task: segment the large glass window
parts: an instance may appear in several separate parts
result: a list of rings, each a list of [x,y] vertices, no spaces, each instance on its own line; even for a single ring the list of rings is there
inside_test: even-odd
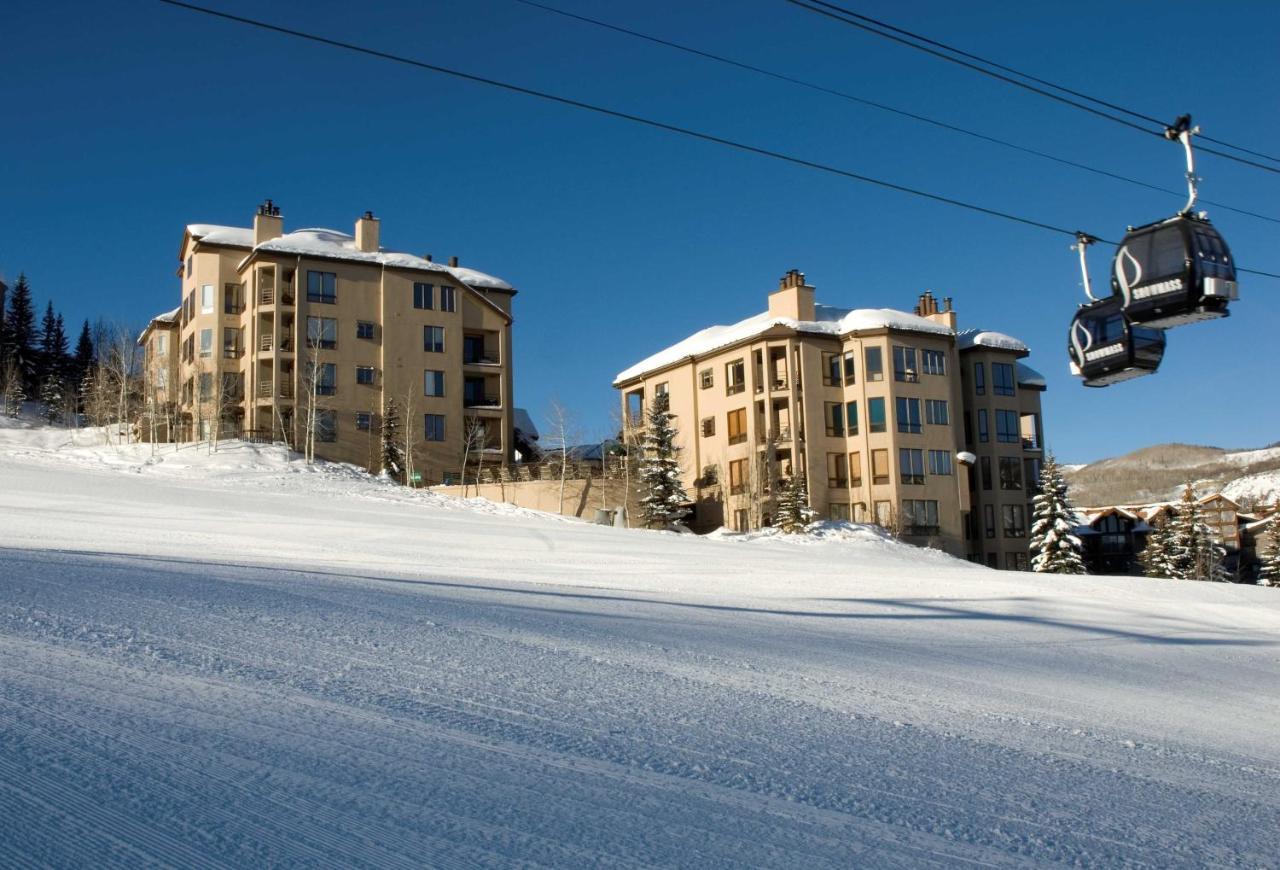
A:
[[[375,335],[375,323],[367,321],[358,321],[356,327],[356,335],[358,339],[374,339]]]
[[[1015,396],[1015,382],[1013,365],[1006,363],[991,363],[992,372],[993,394],[1004,396]]]
[[[889,455],[887,449],[876,449],[871,452],[872,468],[872,480],[873,484],[887,484],[889,481]]]
[[[927,399],[925,402],[925,419],[927,424],[932,425],[949,425],[948,404],[946,400]]]
[[[737,409],[727,413],[727,429],[729,444],[744,443],[747,439],[747,420],[746,409]]]
[[[844,488],[848,486],[847,456],[843,453],[829,453],[827,457],[828,483],[829,488]]]
[[[932,449],[928,451],[929,467],[929,473],[932,475],[953,475],[952,455],[949,451]]]
[[[434,285],[427,283],[414,282],[414,299],[413,304],[415,309],[430,310],[434,308]]]
[[[938,500],[904,499],[902,503],[902,520],[904,531],[908,534],[933,534],[939,526]]]
[[[740,494],[745,491],[747,470],[747,459],[738,459],[729,461],[730,494]]]
[[[862,484],[862,467],[860,450],[849,453],[849,461],[848,466],[850,477],[850,485],[854,487],[860,487]]]
[[[823,374],[824,385],[831,386],[837,386],[842,385],[843,381],[841,369],[841,358],[839,354],[833,353],[825,353],[822,355],[823,367]]]
[[[727,363],[725,367],[726,373],[726,395],[733,395],[742,392],[745,388],[745,366],[743,358]]]
[[[977,418],[978,438],[980,443],[987,443],[989,440],[989,428],[988,411],[980,408],[977,412]]]
[[[199,336],[199,356],[202,358],[212,357],[213,333],[212,328],[205,328],[200,331]]]
[[[977,395],[985,395],[985,371],[983,363],[977,361],[973,366],[974,378],[974,390]]]
[[[315,368],[315,378],[314,391],[315,395],[334,395],[336,391],[336,363],[322,363]]]
[[[946,374],[946,355],[945,351],[923,349],[921,352],[921,361],[923,373],[942,376]]]
[[[868,413],[869,429],[871,433],[886,432],[886,419],[885,400],[881,397],[868,398]]]
[[[424,439],[428,441],[435,441],[437,442],[445,440],[445,416],[438,414],[424,414]]]
[[[918,382],[917,356],[915,348],[899,346],[894,346],[893,351],[895,381]]]
[[[883,381],[883,368],[882,349],[879,347],[867,347],[865,350],[865,379],[869,382]]]
[[[444,328],[439,326],[434,326],[428,325],[424,327],[424,351],[429,352],[440,353],[444,352]]]
[[[896,401],[897,431],[905,433],[921,434],[922,428],[920,400],[916,398],[898,397]]]
[[[850,401],[845,404],[846,432],[849,436],[857,435],[859,431],[858,404],[856,401]]]
[[[924,484],[924,464],[923,453],[922,449],[902,448],[899,450],[900,464],[900,482],[904,484]]]
[[[1019,504],[1005,505],[1001,506],[1003,529],[1003,535],[1007,538],[1020,538],[1026,536],[1026,531],[1023,506]]]
[[[842,403],[834,402],[828,402],[824,404],[824,414],[826,422],[826,434],[829,436],[844,436],[844,407]]]
[[[1009,410],[996,409],[997,442],[1016,444],[1021,442],[1020,419],[1018,412]]]
[[[995,516],[994,505],[988,504],[984,506],[984,515],[985,537],[989,539],[996,537]]]
[[[336,273],[312,271],[307,272],[308,301],[317,303],[330,304],[336,303]]]
[[[439,289],[440,291],[440,310],[444,312],[454,312],[456,309],[456,288],[446,285],[441,285]]]
[[[214,285],[210,284],[203,284],[200,291],[201,307],[201,313],[213,313],[215,303],[214,294]]]
[[[337,320],[333,318],[327,318],[308,316],[307,321],[307,347],[327,349],[336,348],[337,332]]]
[[[445,394],[444,377],[445,372],[437,370],[425,370],[424,375],[424,395],[431,397],[443,397]]]
[[[999,470],[1000,490],[1019,490],[1023,489],[1022,463],[1020,458],[1014,457],[999,457]]]
[[[852,351],[845,351],[842,356],[843,362],[843,376],[845,385],[849,385],[855,383],[856,379],[856,354]]]

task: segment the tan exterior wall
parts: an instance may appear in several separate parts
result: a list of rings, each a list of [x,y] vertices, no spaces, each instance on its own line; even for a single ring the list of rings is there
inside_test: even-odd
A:
[[[628,510],[633,520],[635,516],[635,497],[628,494],[621,479],[566,479],[562,504],[559,480],[518,481],[501,483],[470,484],[464,488],[456,485],[431,487],[433,492],[452,497],[481,497],[491,501],[512,504],[517,506],[582,518],[589,521],[594,519],[596,511],[602,509],[611,510],[623,505],[623,498],[629,498]]]
[[[222,403],[224,435],[251,433],[285,439],[298,450],[303,443],[312,362],[334,365],[333,393],[315,396],[316,409],[334,412],[336,438],[315,444],[317,457],[380,470],[380,424],[388,401],[395,399],[403,430],[410,429],[414,468],[429,485],[461,472],[465,433],[472,418],[484,420],[490,429],[484,461],[499,465],[511,461],[513,388],[510,316],[511,294],[498,291],[477,292],[444,273],[392,268],[347,260],[287,255],[186,239],[181,254],[180,278],[184,308],[174,332],[175,394],[181,409],[178,438],[195,438],[219,416],[216,401],[198,399],[201,374],[211,376],[216,387],[224,373],[240,377],[244,397]],[[306,275],[311,271],[336,274],[336,300],[332,303],[308,300]],[[334,347],[308,347],[307,332],[309,316],[336,321]],[[464,363],[463,348],[465,335],[484,337],[486,362]],[[428,413],[445,417],[444,440],[424,440],[424,417]],[[444,396],[425,396],[424,383],[427,370],[444,372]],[[414,308],[414,282],[433,285],[433,309]],[[444,350],[436,353],[423,348],[426,325],[444,329]],[[466,378],[484,378],[484,402],[463,402]],[[279,219],[256,220],[260,242],[280,234]],[[455,310],[441,310],[441,286],[453,288]],[[357,383],[357,368],[373,368],[373,384]],[[373,323],[373,338],[357,337],[358,322]],[[357,414],[370,414],[368,431],[357,428]],[[200,348],[204,330],[212,331],[207,356]],[[205,286],[211,287],[212,307],[202,304]],[[224,352],[224,335],[235,339]],[[239,294],[240,305],[227,306]]]

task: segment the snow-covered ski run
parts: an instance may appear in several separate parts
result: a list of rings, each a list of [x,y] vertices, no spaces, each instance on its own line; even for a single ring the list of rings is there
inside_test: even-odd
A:
[[[410,492],[333,465],[303,466],[275,448],[230,444],[219,450],[104,446],[57,430],[0,428],[0,866],[676,866],[895,867],[990,865],[1276,866],[1280,837],[1280,602],[1274,590],[1223,584],[995,572],[899,544],[857,527],[829,530],[817,540],[685,536],[599,527],[515,509]]]

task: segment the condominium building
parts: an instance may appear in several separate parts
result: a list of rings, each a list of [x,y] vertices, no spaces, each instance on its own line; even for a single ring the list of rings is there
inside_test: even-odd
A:
[[[415,468],[424,483],[438,483],[459,474],[464,454],[503,464],[512,456],[512,285],[498,278],[457,264],[381,248],[379,220],[368,211],[356,221],[352,235],[331,229],[301,229],[285,233],[280,210],[269,201],[257,209],[251,228],[195,224],[186,227],[179,251],[180,307],[152,320],[141,338],[148,377],[147,406],[174,429],[163,436],[188,439],[208,436],[215,425],[225,434],[280,439],[300,447],[311,432],[317,457],[379,469],[381,417],[393,399],[412,446]]]
[[[794,270],[784,275],[764,312],[734,324],[707,328],[621,372],[613,384],[621,392],[626,437],[635,444],[644,430],[646,406],[663,394],[675,419],[685,485],[691,497],[695,531],[724,526],[743,531],[770,524],[776,508],[777,480],[804,471],[811,505],[824,517],[876,523],[895,529],[903,538],[1001,567],[1024,568],[1027,558],[1026,459],[1039,460],[1042,440],[1039,399],[1044,381],[1018,362],[1029,350],[1017,340],[993,332],[958,333],[949,298],[940,306],[931,293],[921,295],[914,313],[882,308],[848,309],[819,305],[803,274]],[[1002,459],[1016,456],[1020,472],[1014,475]],[[1017,511],[1007,508],[1017,483]],[[986,427],[967,439],[967,425]],[[987,528],[985,517],[1000,521]]]

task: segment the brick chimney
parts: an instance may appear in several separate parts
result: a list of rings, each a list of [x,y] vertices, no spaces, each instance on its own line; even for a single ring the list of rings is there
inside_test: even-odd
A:
[[[957,322],[956,314],[952,308],[952,297],[944,297],[941,309],[931,290],[927,290],[919,296],[917,304],[913,310],[916,315],[948,327],[955,330]]]
[[[448,265],[451,267],[455,267],[455,268],[459,266],[459,260],[457,256],[452,256],[449,258]]]
[[[253,222],[254,246],[269,240],[280,237],[283,233],[283,224],[279,207],[270,199],[266,199],[264,203],[258,206]]]
[[[813,321],[815,317],[815,289],[805,283],[805,274],[792,268],[780,280],[778,289],[768,296],[768,312],[771,317],[782,317],[805,321]]]
[[[355,230],[354,235],[356,247],[360,252],[378,252],[380,241],[379,221],[371,211],[366,211],[355,223]]]

